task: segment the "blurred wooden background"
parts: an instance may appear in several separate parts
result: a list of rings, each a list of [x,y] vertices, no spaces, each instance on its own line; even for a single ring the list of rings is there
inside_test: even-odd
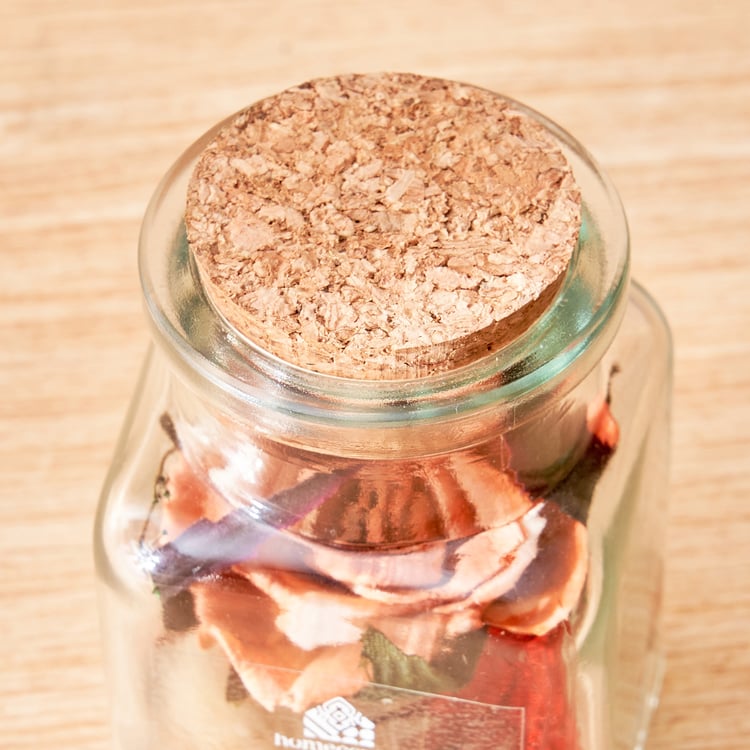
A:
[[[559,122],[588,146],[618,185],[631,222],[635,276],[659,299],[673,327],[676,347],[673,462],[666,599],[666,640],[669,662],[662,702],[655,716],[649,750],[746,750],[750,743],[750,173],[750,4],[745,0],[673,0],[496,2],[283,0],[267,3],[238,0],[2,0],[0,15],[0,634],[0,748],[107,749],[107,710],[100,654],[90,539],[97,497],[147,342],[135,261],[139,220],[158,179],[183,149],[215,122],[261,96],[314,76],[350,71],[404,70],[464,80],[516,97]]]

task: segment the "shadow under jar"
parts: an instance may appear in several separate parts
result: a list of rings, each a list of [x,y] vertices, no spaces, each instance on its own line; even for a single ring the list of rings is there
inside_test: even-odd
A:
[[[95,546],[112,699],[114,746],[120,750],[242,750],[273,748],[412,750],[632,750],[642,747],[663,669],[658,636],[668,442],[670,343],[668,329],[650,297],[628,278],[628,235],[616,192],[579,143],[536,112],[494,94],[452,83],[435,105],[436,81],[412,76],[352,77],[314,81],[279,96],[316,97],[326,110],[349,107],[357,95],[388,119],[409,98],[430,107],[466,106],[464,99],[496,100],[506,122],[518,117],[564,158],[580,192],[580,212],[571,253],[548,296],[541,294],[516,330],[499,324],[451,362],[444,342],[421,344],[418,361],[386,353],[381,361],[331,356],[321,368],[280,334],[278,352],[264,317],[255,332],[220,294],[186,229],[185,206],[197,165],[242,117],[263,121],[279,151],[279,131],[270,126],[277,97],[217,126],[180,158],[157,189],[144,221],[140,248],[141,276],[154,337],[99,505]],[[379,206],[398,180],[381,157],[368,178],[383,181]],[[382,228],[368,231],[370,246],[393,253],[390,234]],[[373,96],[385,86],[407,91],[407,98]],[[367,167],[359,153],[333,171]],[[296,206],[307,232],[317,214]],[[286,226],[267,211],[270,229]],[[322,155],[340,133],[317,145]],[[408,118],[433,116],[412,108]],[[459,292],[437,295],[443,305]],[[419,137],[434,139],[427,125]]]

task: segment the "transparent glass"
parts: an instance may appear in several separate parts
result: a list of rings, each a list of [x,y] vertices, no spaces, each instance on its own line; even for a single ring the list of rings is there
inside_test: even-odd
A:
[[[585,202],[581,239],[563,286],[545,314],[511,345],[459,370],[412,380],[352,381],[301,370],[256,348],[217,314],[202,291],[187,248],[182,220],[187,179],[210,134],[193,146],[168,173],[149,206],[140,240],[143,287],[154,337],[102,496],[94,537],[112,698],[114,745],[119,750],[225,750],[282,747],[333,750],[337,748],[503,750],[631,750],[642,747],[662,668],[658,636],[668,440],[670,345],[668,329],[650,297],[628,279],[628,234],[622,210],[613,189],[580,144],[541,116],[531,112],[555,135],[573,165]]]

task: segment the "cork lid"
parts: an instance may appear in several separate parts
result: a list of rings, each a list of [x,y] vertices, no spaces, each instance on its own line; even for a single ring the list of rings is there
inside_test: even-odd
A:
[[[249,106],[222,128],[200,157],[187,190],[186,233],[204,288],[213,305],[242,335],[282,360],[317,372],[358,379],[414,378],[458,367],[498,349],[521,334],[545,310],[559,288],[577,242],[580,226],[580,194],[561,148],[542,125],[501,96],[464,84],[407,74],[346,75],[311,81]]]

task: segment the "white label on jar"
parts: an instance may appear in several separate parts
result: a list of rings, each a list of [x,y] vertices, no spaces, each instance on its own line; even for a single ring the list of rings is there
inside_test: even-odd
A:
[[[273,747],[303,750],[351,750],[358,747],[373,750],[523,750],[525,708],[492,705],[416,691],[371,684],[355,696],[332,698],[298,716],[296,728],[285,722],[284,731],[276,731],[273,736]]]

